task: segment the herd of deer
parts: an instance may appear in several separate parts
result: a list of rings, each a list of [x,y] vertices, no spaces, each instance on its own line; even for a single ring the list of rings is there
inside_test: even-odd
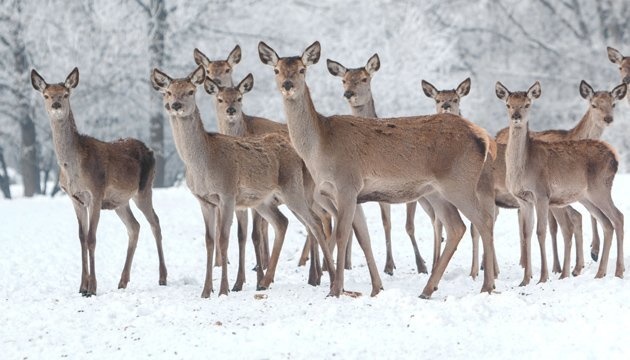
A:
[[[553,272],[561,272],[561,278],[569,276],[572,237],[576,240],[576,262],[572,274],[578,276],[584,267],[581,214],[568,205],[578,201],[591,213],[593,228],[592,259],[597,260],[600,248],[596,222],[603,226],[604,245],[596,278],[605,277],[613,233],[617,239],[616,277],[623,277],[623,215],[614,204],[610,193],[618,165],[617,155],[612,147],[599,139],[606,127],[612,123],[614,105],[625,97],[630,79],[630,58],[609,47],[608,58],[620,68],[623,83],[610,91],[595,91],[583,80],[578,93],[589,102],[588,111],[572,130],[529,131],[529,108],[542,92],[537,81],[526,91],[511,92],[498,81],[495,95],[506,104],[510,124],[493,138],[483,129],[460,116],[460,99],[468,94],[472,83],[467,78],[454,90],[440,91],[423,79],[422,90],[436,102],[437,115],[378,119],[371,91],[371,78],[380,67],[378,55],[374,54],[363,68],[348,69],[336,61],[327,60],[328,72],[340,78],[353,115],[324,116],[316,111],[306,81],[306,69],[320,60],[320,42],[312,43],[301,56],[281,57],[263,41],[257,46],[261,62],[272,67],[284,104],[286,124],[242,113],[242,97],[254,87],[251,73],[234,87],[231,72],[242,56],[238,45],[225,60],[212,61],[196,48],[193,57],[198,66],[187,78],[172,78],[156,68],[151,73],[152,86],[162,94],[178,154],[185,164],[187,185],[199,202],[204,219],[207,256],[206,274],[202,297],[209,297],[213,290],[213,257],[222,270],[219,294],[228,294],[227,251],[234,212],[238,222],[239,260],[238,275],[232,291],[241,290],[245,279],[245,250],[249,207],[252,211],[253,230],[251,235],[256,255],[257,289],[266,289],[272,283],[289,220],[277,208],[284,203],[306,227],[308,234],[300,264],[310,258],[309,284],[318,285],[326,268],[330,278],[330,295],[357,294],[344,291],[344,270],[350,266],[351,239],[353,231],[365,255],[372,283],[372,297],[383,289],[371,248],[362,202],[379,201],[388,252],[384,271],[391,275],[395,267],[391,246],[390,204],[407,203],[406,229],[412,242],[418,272],[428,272],[413,235],[416,200],[431,218],[434,229],[434,250],[431,274],[420,297],[431,297],[466,229],[459,212],[470,220],[473,245],[472,277],[479,275],[478,240],[482,237],[484,276],[481,292],[492,292],[499,271],[494,250],[493,228],[499,207],[519,209],[520,262],[525,271],[521,285],[527,285],[532,277],[531,241],[535,213],[541,257],[540,283],[549,279],[545,239],[550,224],[554,257]],[[78,133],[68,97],[80,79],[76,67],[61,84],[49,84],[34,69],[31,74],[32,86],[43,95],[50,122],[59,167],[61,188],[71,197],[79,225],[82,260],[81,293],[87,296],[96,294],[95,237],[101,209],[114,209],[127,228],[130,243],[118,288],[126,288],[140,228],[128,204],[131,198],[151,225],[159,254],[159,285],[166,285],[167,272],[164,260],[160,223],[151,203],[155,161],[151,150],[134,138],[106,143]],[[198,85],[215,98],[219,133],[205,132],[195,96]],[[565,247],[562,268],[559,263],[556,241],[557,225],[561,229]],[[273,227],[275,238],[270,256],[267,242],[268,223]],[[441,250],[443,228],[446,233],[445,249]],[[324,268],[320,266],[319,249],[324,256]],[[331,256],[337,246],[336,261]]]

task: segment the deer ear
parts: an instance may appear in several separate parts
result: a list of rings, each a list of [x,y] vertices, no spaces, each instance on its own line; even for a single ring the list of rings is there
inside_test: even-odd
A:
[[[238,85],[237,87],[240,93],[244,94],[248,92],[253,88],[254,80],[253,76],[250,72]]]
[[[512,93],[500,82],[498,80],[495,86],[495,92],[498,98],[506,103],[508,96]]]
[[[241,49],[239,45],[236,45],[234,49],[232,50],[228,56],[227,61],[230,65],[231,66],[233,66],[237,64],[241,61]]]
[[[158,91],[163,93],[173,80],[168,75],[156,68],[154,68],[152,72],[150,77],[153,88]]]
[[[609,60],[613,63],[620,65],[623,60],[624,56],[617,50],[611,47],[607,47],[607,52]]]
[[[71,89],[75,88],[78,84],[79,80],[79,71],[77,67],[75,67],[67,77],[64,83],[64,85],[67,89]]]
[[[380,60],[378,54],[375,53],[368,61],[365,67],[365,70],[371,75],[380,69]]]
[[[215,95],[218,93],[220,86],[213,81],[213,80],[208,77],[206,77],[204,81],[204,88],[206,92],[210,95]]]
[[[40,92],[44,91],[47,85],[47,84],[43,77],[34,69],[32,69],[31,74],[31,82],[34,89]]]
[[[208,57],[204,54],[197,48],[195,48],[194,51],[193,56],[196,64],[198,65],[202,65],[205,67],[209,66],[210,62],[211,62]]]
[[[205,79],[205,70],[204,66],[200,65],[188,76],[188,78],[193,84],[197,86],[202,85]]]
[[[612,97],[617,101],[622,100],[627,94],[627,85],[626,83],[622,83],[614,88],[611,92]]]
[[[337,62],[329,59],[327,59],[327,66],[329,73],[335,76],[342,77],[344,76],[347,70],[344,66]]]
[[[421,81],[421,86],[424,93],[427,97],[432,98],[434,99],[438,92],[438,90],[430,83],[424,80]]]
[[[531,99],[536,99],[540,97],[541,93],[541,87],[539,81],[537,81],[528,89],[527,94],[527,96]]]
[[[586,81],[582,80],[580,83],[579,88],[579,92],[581,96],[585,99],[590,101],[592,98],[594,94],[594,90],[593,89]]]
[[[470,78],[468,78],[463,81],[463,82],[459,84],[456,90],[456,93],[461,97],[468,95],[471,87],[471,82]]]
[[[321,51],[321,47],[319,41],[316,41],[308,47],[303,53],[301,57],[302,62],[305,66],[309,66],[315,64],[319,61]]]
[[[279,57],[275,51],[270,47],[268,45],[261,41],[258,45],[259,58],[263,63],[271,66],[275,66],[277,63],[279,59]]]

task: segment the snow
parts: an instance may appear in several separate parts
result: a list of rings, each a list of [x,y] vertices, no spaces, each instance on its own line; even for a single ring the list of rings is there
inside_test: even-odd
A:
[[[543,355],[550,358],[627,358],[630,348],[627,326],[630,321],[630,287],[627,280],[613,277],[616,254],[613,247],[607,278],[594,280],[597,265],[589,257],[582,275],[559,281],[556,274],[546,284],[517,287],[523,276],[519,263],[516,211],[503,210],[496,225],[495,238],[500,270],[496,294],[479,294],[482,280],[468,278],[472,246],[467,233],[431,300],[417,298],[429,276],[416,274],[411,246],[404,229],[404,205],[393,206],[393,247],[397,269],[392,277],[381,272],[385,290],[374,298],[368,297],[371,288],[367,268],[358,246],[353,248],[353,269],[346,272],[346,289],[363,292],[360,298],[327,298],[328,275],[323,276],[320,288],[307,285],[307,268],[296,267],[305,235],[303,228],[292,216],[274,285],[265,293],[254,290],[255,273],[248,270],[244,291],[200,299],[205,269],[205,248],[201,215],[197,202],[185,187],[155,190],[155,207],[162,223],[169,285],[158,287],[158,258],[148,224],[134,207],[142,228],[127,290],[116,289],[126,253],[126,231],[113,212],[103,211],[97,235],[96,263],[98,284],[97,296],[85,298],[79,294],[80,256],[76,220],[67,197],[0,200],[0,244],[2,248],[0,302],[0,352],[3,359],[76,358],[293,358],[506,358],[532,358]],[[385,251],[378,205],[364,204],[379,270],[384,267]],[[425,214],[418,214],[415,223],[422,255],[428,260],[432,252],[431,229]],[[630,204],[625,191],[630,185],[630,175],[618,175],[613,194],[621,211],[628,215]],[[237,253],[235,227],[233,227],[229,269],[231,283],[236,279]],[[534,280],[539,277],[538,250],[533,240]],[[253,248],[248,244],[247,263],[254,266]],[[585,248],[590,242],[590,226],[585,225]],[[216,288],[220,272],[214,271]]]

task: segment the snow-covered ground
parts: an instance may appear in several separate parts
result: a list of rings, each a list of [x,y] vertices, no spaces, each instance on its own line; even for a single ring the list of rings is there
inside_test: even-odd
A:
[[[428,301],[417,298],[429,276],[416,274],[411,246],[404,230],[404,205],[393,206],[393,246],[397,269],[392,277],[381,272],[385,290],[371,299],[368,271],[358,246],[354,246],[354,268],[346,273],[346,289],[364,292],[364,297],[326,298],[328,279],[326,275],[320,288],[307,285],[307,269],[296,266],[304,238],[304,228],[292,218],[274,283],[265,298],[255,297],[255,273],[249,272],[244,291],[220,297],[200,298],[204,277],[205,251],[199,206],[185,187],[155,191],[155,206],[162,223],[169,286],[158,286],[158,259],[148,223],[136,212],[142,227],[128,289],[117,290],[127,245],[126,229],[111,210],[101,215],[96,251],[98,295],[87,299],[79,295],[80,255],[76,221],[67,197],[0,200],[0,278],[0,357],[4,359],[99,358],[373,358],[530,358],[627,358],[630,354],[630,287],[627,280],[613,277],[616,254],[613,249],[606,279],[594,280],[597,264],[588,258],[583,275],[560,281],[555,274],[547,284],[518,287],[522,274],[519,261],[516,212],[503,210],[496,225],[495,240],[501,273],[497,283],[497,294],[479,294],[482,280],[468,278],[471,254],[470,240],[467,234],[451,262],[437,292]],[[383,269],[385,251],[378,207],[374,204],[365,205],[379,269]],[[630,200],[626,189],[630,188],[630,175],[618,175],[613,196],[623,213],[630,214]],[[431,231],[425,214],[418,214],[416,221],[421,251],[426,260],[432,253]],[[230,251],[230,283],[236,278],[237,249],[234,230]],[[537,246],[534,238],[534,284],[539,275]],[[585,252],[590,241],[590,226],[585,224]],[[248,264],[254,266],[253,248],[248,244]],[[215,271],[215,288],[218,284],[219,271]]]

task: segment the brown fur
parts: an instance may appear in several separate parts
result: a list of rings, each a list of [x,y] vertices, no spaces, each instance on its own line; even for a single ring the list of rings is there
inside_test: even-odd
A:
[[[311,210],[312,197],[305,190],[301,162],[284,136],[271,134],[261,138],[241,138],[205,132],[195,100],[196,87],[205,81],[205,69],[201,65],[186,78],[172,79],[159,70],[154,69],[151,78],[154,88],[163,94],[164,103],[169,105],[170,121],[177,150],[186,167],[186,183],[200,203],[206,227],[206,242],[207,256],[206,277],[201,297],[209,297],[212,290],[212,255],[214,251],[216,225],[217,241],[223,256],[220,294],[228,294],[227,267],[226,257],[233,214],[236,209],[253,208],[274,226],[276,237],[268,271],[262,279],[261,267],[259,266],[259,288],[267,288],[273,279],[279,254],[287,227],[287,220],[277,208],[279,201],[285,203],[307,227],[321,246],[324,240],[323,230]],[[334,269],[328,249],[323,245],[325,258],[331,269]],[[257,250],[257,259],[260,266],[259,246],[254,246]]]
[[[152,151],[137,139],[123,139],[112,142],[105,142],[78,133],[69,101],[70,90],[77,86],[79,74],[76,67],[68,76],[64,84],[48,84],[34,69],[31,74],[31,80],[34,88],[42,93],[50,120],[57,159],[60,169],[60,186],[72,199],[79,225],[79,235],[82,251],[82,272],[80,292],[87,296],[96,294],[95,253],[96,233],[101,209],[114,209],[127,228],[129,236],[129,245],[126,260],[119,284],[119,288],[126,288],[130,275],[130,269],[138,238],[139,226],[129,207],[129,200],[132,198],[149,222],[156,240],[160,265],[159,285],[165,285],[167,274],[162,250],[159,220],[152,207],[152,188],[155,160]]]
[[[446,115],[421,116],[377,121],[351,116],[324,116],[316,112],[305,80],[306,66],[316,63],[321,52],[318,41],[307,48],[301,57],[279,58],[273,49],[261,42],[258,47],[261,60],[275,68],[277,85],[283,96],[291,141],[313,175],[317,191],[334,204],[336,218],[334,235],[338,248],[345,248],[357,202],[376,197],[389,203],[410,202],[433,192],[438,192],[457,207],[479,227],[483,239],[486,265],[493,264],[492,234],[494,210],[492,190],[479,181],[487,155],[490,141],[483,130],[458,116]],[[446,245],[445,253],[421,295],[428,298],[435,289],[457,244]],[[382,288],[369,243],[362,243],[372,279],[372,295],[376,295]],[[337,253],[337,272],[331,294],[339,296],[343,288],[343,267],[345,259],[342,252]],[[494,267],[489,265],[485,272],[482,292],[494,290]],[[481,152],[475,137],[480,137],[487,146]]]

